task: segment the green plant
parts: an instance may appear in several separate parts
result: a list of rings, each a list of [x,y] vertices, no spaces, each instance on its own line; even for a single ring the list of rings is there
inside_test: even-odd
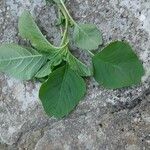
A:
[[[94,76],[97,82],[107,88],[111,89],[115,89],[134,85],[140,83],[142,75],[144,74],[144,70],[142,65],[140,61],[136,55],[132,50],[128,43],[119,41],[112,42],[101,51],[94,55],[91,51],[97,49],[102,43],[102,35],[95,25],[89,24],[77,24],[71,16],[65,5],[63,0],[53,0],[56,4],[58,6],[59,18],[57,25],[63,28],[62,40],[59,47],[55,46],[48,41],[43,35],[36,24],[31,15],[28,11],[24,11],[19,19],[19,33],[21,37],[30,41],[32,47],[22,47],[18,45],[14,44],[4,44],[0,46],[0,71],[4,72],[14,77],[24,80],[28,80],[36,78],[44,82],[41,87],[39,92],[39,96],[44,108],[45,112],[50,116],[61,118],[69,114],[84,96],[86,92],[86,85],[83,77],[87,77]],[[87,66],[79,60],[70,52],[69,48],[69,44],[70,40],[73,41],[76,46],[81,49],[88,53],[92,58],[93,65]],[[73,36],[69,36],[68,31],[69,26],[74,29]]]

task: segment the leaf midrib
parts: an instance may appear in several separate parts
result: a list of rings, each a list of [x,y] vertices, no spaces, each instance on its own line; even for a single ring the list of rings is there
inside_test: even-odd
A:
[[[101,61],[114,67],[115,68],[117,68],[121,70],[122,70],[122,68],[118,66],[123,63],[120,63],[118,65],[113,63],[111,63],[102,59],[98,59],[98,61]],[[126,62],[125,62],[124,63],[128,63]]]
[[[59,104],[60,98],[61,97],[61,94],[62,92],[61,91],[62,91],[63,84],[66,79],[66,77],[65,77],[68,70],[68,68],[65,66],[65,70],[63,74],[62,83],[60,87],[60,92],[59,92],[58,100],[56,105],[56,108],[57,108],[58,104]],[[60,114],[61,116],[62,114]],[[55,110],[56,110],[56,109]]]
[[[31,56],[20,57],[14,58],[2,59],[0,59],[0,62],[5,61],[15,60],[22,59],[34,58],[39,57],[44,57],[41,55],[33,55]]]

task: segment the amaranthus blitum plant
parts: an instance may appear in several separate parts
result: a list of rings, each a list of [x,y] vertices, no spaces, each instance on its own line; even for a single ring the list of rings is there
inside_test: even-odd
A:
[[[96,54],[92,53],[92,50],[98,49],[99,45],[102,45],[102,34],[96,26],[92,24],[88,24],[78,23],[73,19],[65,5],[64,0],[53,0],[58,7],[59,20],[58,24],[63,30],[62,38],[60,46],[55,46],[46,39],[39,29],[37,25],[29,12],[25,10],[20,17],[18,27],[20,36],[24,39],[30,40],[31,46],[29,47],[22,47],[16,44],[4,44],[0,46],[0,71],[4,72],[16,78],[23,80],[30,80],[35,78],[43,81],[39,93],[39,97],[43,105],[45,112],[50,116],[61,118],[68,115],[74,108],[84,96],[86,92],[86,85],[83,77],[88,77],[93,76],[98,83],[106,88],[110,89],[114,89],[126,87],[134,85],[140,83],[142,77],[144,73],[144,70],[141,62],[133,51],[130,45],[126,42],[116,41],[109,44]],[[73,41],[76,46],[82,50],[88,53],[92,58],[92,62],[91,66],[87,66],[72,54],[70,50],[70,41]],[[74,32],[72,37],[68,34],[69,28],[73,28]]]

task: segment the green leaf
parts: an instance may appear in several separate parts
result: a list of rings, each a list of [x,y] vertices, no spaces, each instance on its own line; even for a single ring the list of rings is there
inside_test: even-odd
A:
[[[128,43],[123,42],[119,41],[115,41],[117,42],[113,42],[106,47],[100,52],[93,57],[94,71],[94,77],[98,83],[102,84],[104,87],[113,89],[131,86],[136,84],[140,83],[141,79],[141,78],[144,74],[144,70],[142,64],[136,55],[132,50]]]
[[[37,73],[35,76],[37,78],[42,78],[47,76],[52,72],[51,65],[52,64],[49,60],[46,64],[45,63],[43,67],[42,65],[42,67]]]
[[[80,48],[84,50],[94,50],[98,48],[98,46],[102,44],[102,37],[101,33],[95,25],[89,24],[78,24],[80,25],[75,24],[75,26],[73,36],[73,40],[75,44],[76,44],[78,48]]]
[[[19,46],[15,44],[7,44],[0,46],[0,71],[4,72],[16,78],[18,78],[24,80],[29,80],[34,77],[34,76],[37,72],[43,65],[46,61],[46,57],[41,54],[40,54],[36,51],[32,49],[30,50],[28,50]]]
[[[54,46],[47,41],[47,40],[41,32],[40,30],[33,19],[31,15],[28,11],[24,11],[20,17],[19,20],[18,29],[19,27],[19,33],[22,37],[23,38],[30,40],[31,43],[33,47],[35,47],[37,50],[45,52],[51,52],[55,50],[56,50]]]
[[[91,76],[93,73],[92,68],[91,68],[87,66],[83,63],[80,61],[75,57],[68,51],[68,56],[67,54],[66,61],[67,61],[69,65],[72,70],[77,71],[77,72],[79,75],[84,77],[84,76],[88,77],[86,76]]]
[[[48,58],[50,61],[52,66],[56,66],[60,64],[62,61],[65,56],[66,58],[67,52],[67,51],[65,47],[63,48],[65,49],[61,49],[54,53],[48,56]]]
[[[66,49],[64,49],[66,48],[62,49],[50,55],[47,55],[47,57],[49,60],[46,64],[45,63],[43,67],[42,65],[42,67],[35,76],[37,78],[42,78],[48,76],[52,71],[54,67],[59,65],[59,63],[60,65],[63,59],[63,57],[66,57],[67,53]]]
[[[63,53],[64,55],[63,50],[63,49],[57,52],[52,55],[49,55],[48,59],[50,60],[52,66],[56,66],[60,64],[61,63],[63,59]]]
[[[53,72],[50,75],[48,80],[42,85],[40,89],[39,96],[41,100],[45,111],[48,115],[53,116],[59,118],[61,118],[69,114],[84,96],[86,91],[86,86],[84,81],[77,73],[72,70],[67,66],[63,66],[63,67],[57,69]]]

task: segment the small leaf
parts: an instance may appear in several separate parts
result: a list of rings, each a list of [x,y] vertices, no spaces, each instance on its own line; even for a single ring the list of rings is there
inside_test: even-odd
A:
[[[37,73],[35,76],[37,78],[42,78],[47,76],[52,72],[51,67],[51,63],[49,60],[46,64],[45,63],[43,67],[42,65],[42,67]]]
[[[42,67],[35,76],[37,78],[42,78],[48,76],[52,71],[54,67],[60,65],[67,52],[66,52],[65,48],[60,50],[59,50],[56,52],[50,55],[47,55],[47,57],[49,60],[45,65],[44,63],[44,67],[43,65]]]
[[[66,58],[67,52],[65,47],[62,49],[61,49],[54,53],[48,56],[48,58],[50,61],[52,65],[52,66],[56,66],[60,64],[62,61],[65,56]]]
[[[41,54],[40,54],[36,51],[32,49],[30,51],[15,44],[6,44],[1,46],[0,47],[0,71],[4,72],[16,78],[18,78],[24,80],[28,80],[32,79],[37,72],[43,65],[46,61],[46,57]]]
[[[131,86],[136,84],[140,83],[141,79],[141,78],[144,74],[144,70],[141,62],[136,55],[132,50],[132,48],[127,43],[119,41],[115,41],[117,42],[113,42],[106,47],[100,52],[93,57],[94,71],[94,76],[97,82],[103,85],[104,87],[113,89]]]
[[[55,50],[55,47],[47,41],[47,40],[41,32],[40,30],[33,19],[31,15],[28,11],[24,11],[20,17],[19,20],[18,29],[19,27],[19,33],[22,37],[23,38],[30,40],[31,43],[33,47],[34,47],[40,51],[49,52],[51,52]]]
[[[61,118],[69,114],[79,102],[83,97],[86,91],[86,86],[84,80],[76,73],[67,66],[62,66],[64,67],[59,68],[50,74],[49,79],[42,85],[40,89],[39,96],[42,102],[45,111],[49,116],[53,115],[54,117]]]
[[[81,24],[77,25],[76,23],[73,35],[73,39],[75,44],[76,44],[78,48],[80,48],[84,50],[94,50],[98,48],[98,46],[102,44],[102,37],[101,33],[95,25],[89,24]]]
[[[92,68],[91,68],[87,66],[83,63],[80,61],[75,57],[68,51],[68,56],[67,54],[66,60],[68,63],[71,69],[77,72],[79,75],[85,77],[83,76],[87,77],[92,75],[93,73]]]

